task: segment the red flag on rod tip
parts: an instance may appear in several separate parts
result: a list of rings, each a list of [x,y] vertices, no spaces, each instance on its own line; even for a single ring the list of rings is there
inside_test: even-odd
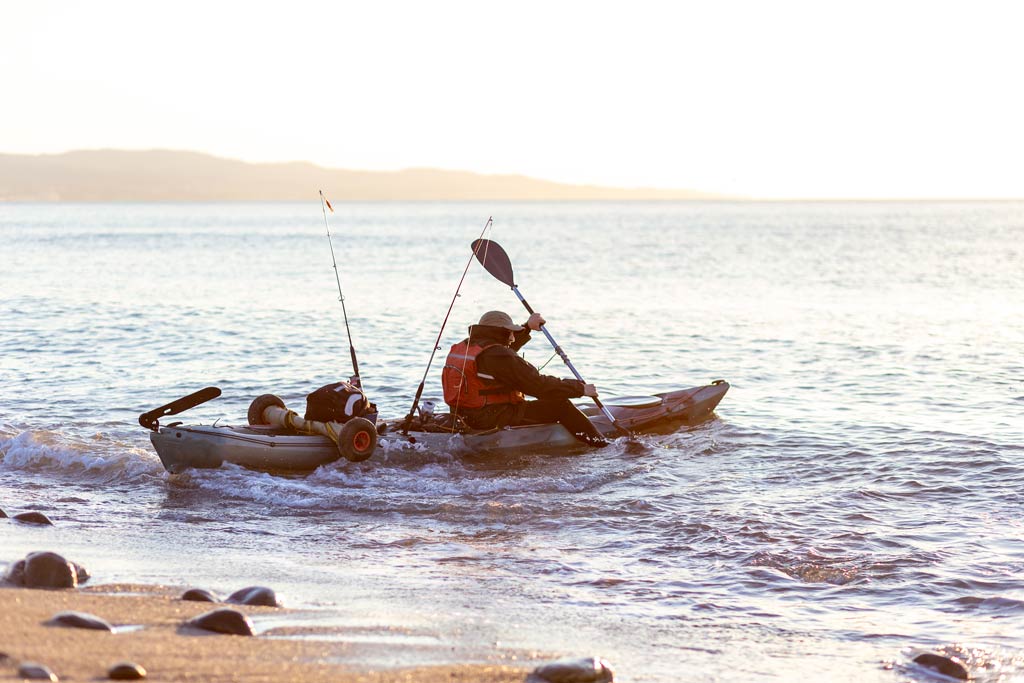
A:
[[[333,208],[330,203],[325,196],[325,200],[327,208],[333,213]]]

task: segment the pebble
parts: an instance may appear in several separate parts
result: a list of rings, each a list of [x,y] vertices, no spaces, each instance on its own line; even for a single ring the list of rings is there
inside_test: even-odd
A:
[[[261,606],[280,607],[281,605],[277,599],[275,592],[269,588],[258,586],[251,586],[239,590],[233,593],[227,598],[227,602],[238,604],[242,604],[256,606]]]
[[[189,621],[185,625],[191,627],[226,634],[250,636],[254,635],[254,626],[250,619],[242,613],[232,609],[218,609],[201,615]]]
[[[38,512],[31,511],[17,514],[11,518],[15,520],[24,523],[40,525],[51,525],[53,524],[47,516]]]
[[[186,601],[212,602],[214,603],[219,602],[219,599],[208,590],[192,588],[185,591],[182,595],[180,599]]]
[[[51,681],[53,683],[59,683],[59,679],[48,667],[32,662],[25,662],[18,668],[18,676],[23,679]]]
[[[121,662],[110,668],[108,672],[108,678],[114,680],[140,680],[147,678],[147,672],[145,668],[137,664],[130,662]]]
[[[597,657],[590,657],[577,659],[562,659],[536,668],[527,679],[527,683],[612,683],[614,676],[613,670],[605,660]]]
[[[47,625],[106,631],[113,632],[113,628],[111,624],[102,618],[86,613],[71,611],[64,611],[58,613],[45,623]]]
[[[914,662],[921,666],[934,670],[943,675],[962,680],[969,680],[969,674],[966,668],[956,659],[932,653],[923,653],[914,658]]]

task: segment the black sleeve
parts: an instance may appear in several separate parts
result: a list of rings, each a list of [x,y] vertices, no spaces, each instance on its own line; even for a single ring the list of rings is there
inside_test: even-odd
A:
[[[477,360],[478,370],[492,376],[503,384],[533,397],[543,399],[561,399],[581,397],[583,393],[584,383],[574,379],[564,379],[542,374],[531,364],[517,355],[511,348],[495,347],[481,353]]]
[[[512,350],[517,351],[530,341],[531,337],[531,329],[524,324],[523,326],[523,330],[514,333],[514,340],[511,346]]]

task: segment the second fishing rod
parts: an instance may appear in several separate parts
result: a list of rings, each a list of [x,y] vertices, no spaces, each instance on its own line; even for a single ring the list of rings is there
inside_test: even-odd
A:
[[[356,354],[353,343],[345,303],[345,298],[342,289],[338,267],[333,246],[333,242],[327,216],[328,208],[333,213],[333,209],[321,190],[319,192],[327,235],[329,242],[333,268],[335,273],[339,296],[339,301],[341,302],[345,327],[347,335],[352,366],[353,370],[353,376],[349,381],[357,387],[361,388],[361,379]]]

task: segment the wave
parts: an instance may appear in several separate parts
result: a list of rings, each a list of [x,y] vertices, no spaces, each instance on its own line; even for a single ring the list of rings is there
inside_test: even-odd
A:
[[[155,455],[137,446],[98,434],[89,439],[71,437],[64,433],[44,430],[28,430],[12,434],[0,432],[0,471],[42,472],[63,477],[79,478],[83,476],[105,482],[130,483],[163,476],[163,469]]]

